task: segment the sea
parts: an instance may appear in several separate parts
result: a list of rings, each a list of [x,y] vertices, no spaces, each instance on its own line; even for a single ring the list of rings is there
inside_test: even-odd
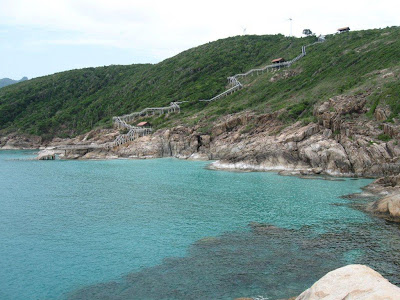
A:
[[[35,161],[35,151],[3,150],[0,154],[0,300],[55,299],[233,299],[243,297],[272,300],[297,296],[329,271],[350,264],[364,264],[370,266],[395,284],[400,285],[400,226],[369,215],[361,209],[367,200],[342,197],[357,192],[373,180],[367,179],[317,177],[307,179],[291,176],[281,176],[273,172],[231,172],[208,170],[209,162],[187,161],[170,158],[141,160],[51,161]]]

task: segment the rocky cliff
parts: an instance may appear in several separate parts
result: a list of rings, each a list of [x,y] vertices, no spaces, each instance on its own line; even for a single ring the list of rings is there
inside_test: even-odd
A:
[[[398,143],[400,126],[395,123],[383,123],[389,113],[387,108],[377,108],[374,117],[367,118],[365,105],[367,93],[356,96],[338,96],[330,99],[315,108],[314,115],[316,121],[306,125],[300,122],[286,126],[279,112],[261,115],[246,113],[225,117],[213,125],[209,131],[204,133],[200,125],[190,128],[180,126],[169,129],[159,130],[152,135],[141,138],[112,150],[120,157],[142,158],[153,157],[170,157],[218,160],[212,164],[213,168],[252,170],[288,170],[297,172],[336,175],[377,177],[397,174],[400,170],[400,147]]]
[[[139,138],[122,146],[90,152],[67,154],[66,158],[81,158],[85,159],[113,157],[140,158],[174,157],[186,159],[194,159],[217,160],[211,164],[211,168],[250,170],[280,170],[293,173],[310,174],[323,174],[339,176],[353,176],[376,177],[395,175],[400,172],[400,146],[398,142],[400,130],[400,124],[384,122],[391,112],[387,107],[377,107],[373,115],[367,116],[366,99],[369,92],[355,96],[336,96],[315,107],[314,114],[315,121],[304,125],[301,121],[287,126],[280,111],[261,115],[250,113],[244,113],[223,117],[213,124],[204,123],[191,127],[180,126],[159,130],[151,135]],[[119,133],[115,130],[98,129],[69,140],[56,139],[48,145],[53,146],[65,144],[100,144],[112,141]],[[4,146],[11,145],[9,140]]]

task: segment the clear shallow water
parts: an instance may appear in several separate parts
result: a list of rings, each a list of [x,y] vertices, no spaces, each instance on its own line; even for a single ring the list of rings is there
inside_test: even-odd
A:
[[[219,299],[230,299],[234,297],[262,295],[272,298],[294,296],[331,269],[351,263],[369,264],[395,283],[400,283],[398,260],[400,240],[398,228],[351,208],[348,201],[339,196],[356,192],[371,180],[346,180],[340,181],[310,180],[279,176],[273,173],[242,173],[209,171],[204,168],[208,162],[191,162],[172,159],[96,161],[32,161],[27,159],[33,157],[31,151],[0,151],[0,299],[102,299]],[[278,229],[256,225],[248,226],[252,222],[275,225]]]

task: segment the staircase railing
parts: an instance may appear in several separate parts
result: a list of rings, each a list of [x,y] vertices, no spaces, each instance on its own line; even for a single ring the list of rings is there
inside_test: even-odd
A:
[[[269,70],[279,69],[282,67],[288,67],[306,55],[306,47],[319,43],[321,43],[324,41],[319,41],[302,47],[302,53],[293,59],[289,61],[269,65],[259,68],[252,69],[245,73],[240,73],[230,77],[228,77],[229,84],[234,86],[217,95],[210,99],[205,100],[203,99],[198,101],[205,102],[211,102],[219,99],[232,93],[237,91],[243,87],[242,83],[239,80],[239,78],[243,78],[252,75],[253,73],[257,73],[257,76],[260,72],[262,73]]]
[[[113,144],[115,146],[119,146],[128,142],[131,141],[135,140],[135,139],[149,134],[152,132],[152,128],[147,128],[133,127],[127,132],[129,133],[119,135],[114,141]]]
[[[180,112],[180,105],[178,105],[184,102],[184,101],[180,102],[171,102],[169,106],[164,107],[146,108],[139,112],[135,112],[121,116],[115,117],[113,117],[113,123],[118,126],[120,126],[122,121],[126,123],[131,122],[138,117],[159,114],[157,115],[161,115],[165,113]],[[122,127],[127,127],[123,125],[122,123]]]
[[[165,113],[180,112],[180,104],[189,101],[171,102],[169,106],[164,107],[146,108],[139,112],[135,112],[126,115],[113,117],[113,124],[119,129],[124,128],[129,130],[128,133],[119,135],[115,140],[113,144],[114,146],[118,146],[133,140],[139,137],[147,135],[152,132],[152,128],[145,128],[133,126],[127,123],[131,122],[138,117],[158,114],[161,115]],[[211,102],[217,100],[233,93],[243,88],[243,84],[239,80],[239,78],[243,78],[253,74],[254,73],[258,74],[270,70],[279,69],[282,67],[288,67],[306,55],[306,48],[315,44],[322,43],[326,40],[324,39],[319,39],[318,41],[302,47],[302,53],[289,61],[268,65],[261,68],[254,68],[245,73],[236,74],[227,78],[231,87],[219,94],[207,100],[202,99],[201,102]]]

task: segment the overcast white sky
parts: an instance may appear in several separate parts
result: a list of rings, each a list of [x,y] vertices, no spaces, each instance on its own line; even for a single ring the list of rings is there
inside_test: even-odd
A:
[[[309,28],[318,34],[334,33],[338,27],[349,26],[353,30],[376,28],[400,25],[400,2],[392,0],[371,1],[347,0],[325,1],[321,0],[297,1],[287,0],[277,1],[233,0],[229,1],[151,0],[142,1],[130,0],[0,0],[0,78],[7,77],[18,79],[25,75],[30,78],[76,68],[115,64],[156,63],[189,48],[211,41],[241,34],[246,27],[246,34],[290,34],[290,23],[288,19],[292,17],[293,35],[300,36],[303,28]]]

